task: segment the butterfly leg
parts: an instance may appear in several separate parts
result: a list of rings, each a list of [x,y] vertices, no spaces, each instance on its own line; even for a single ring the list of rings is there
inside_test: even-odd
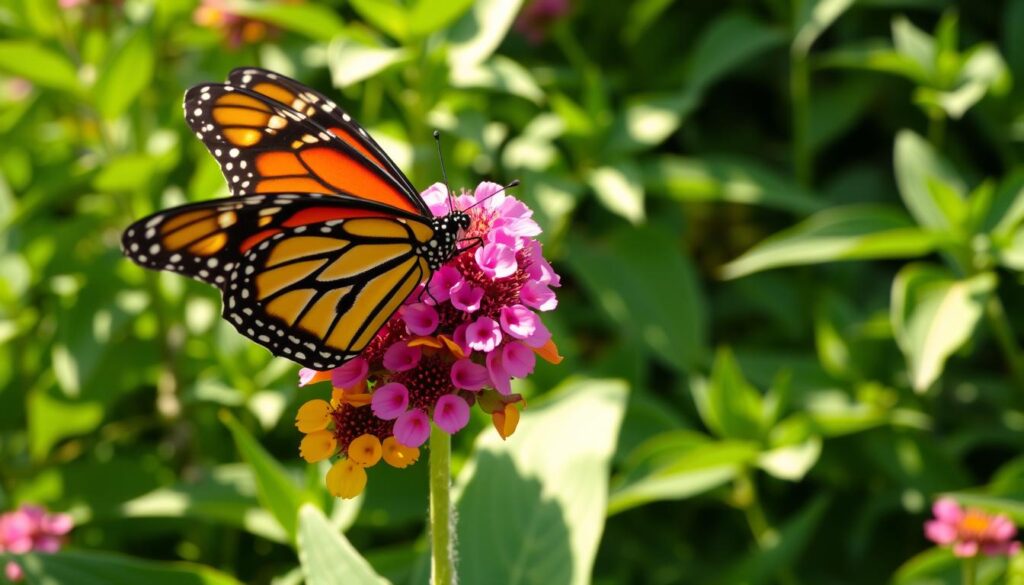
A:
[[[424,284],[417,298],[417,302],[422,302],[424,293],[432,300],[435,307],[441,303],[430,293],[428,284]]]
[[[458,241],[461,242],[471,242],[466,246],[461,248],[457,248],[455,252],[456,255],[472,249],[483,244],[482,238],[478,237],[471,238],[466,238]]]

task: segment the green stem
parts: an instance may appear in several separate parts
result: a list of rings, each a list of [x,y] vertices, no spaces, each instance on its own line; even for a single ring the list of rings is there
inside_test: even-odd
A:
[[[739,496],[739,504],[742,508],[754,539],[760,549],[767,550],[777,545],[778,533],[771,525],[768,520],[760,500],[755,478],[750,469],[744,469],[736,478],[736,491]],[[798,585],[799,582],[790,568],[781,567],[776,575],[777,582],[783,585]]]
[[[988,320],[998,344],[1010,369],[1011,374],[1016,384],[1020,389],[1024,390],[1024,357],[1012,331],[1008,324],[1006,313],[1000,298],[993,294],[985,307]]]
[[[975,585],[977,573],[977,557],[969,557],[964,559],[961,566],[962,570],[962,585]]]
[[[810,187],[812,182],[813,155],[809,141],[810,117],[810,78],[808,62],[806,55],[791,53],[790,62],[790,93],[792,112],[793,156],[794,174],[799,184],[804,187]]]
[[[455,584],[453,544],[451,534],[451,525],[452,515],[450,497],[450,488],[451,444],[450,435],[433,424],[429,441],[429,475],[430,497],[429,515],[432,559],[431,569],[432,585],[451,585]]]
[[[946,115],[941,109],[929,112],[928,140],[936,150],[941,150],[944,141],[946,125]]]

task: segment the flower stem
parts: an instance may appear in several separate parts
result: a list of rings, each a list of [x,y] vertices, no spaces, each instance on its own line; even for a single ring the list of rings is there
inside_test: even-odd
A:
[[[451,443],[450,435],[432,424],[429,442],[429,473],[430,499],[429,514],[432,561],[431,567],[432,585],[451,585],[455,583],[454,575],[453,546],[451,534],[451,516],[450,487]]]
[[[961,566],[962,570],[962,585],[975,585],[977,573],[977,557],[969,557],[964,559]]]
[[[987,303],[985,308],[988,319],[994,335],[1008,365],[1013,379],[1019,388],[1024,388],[1024,356],[1008,323],[1004,307],[999,297],[993,294]]]

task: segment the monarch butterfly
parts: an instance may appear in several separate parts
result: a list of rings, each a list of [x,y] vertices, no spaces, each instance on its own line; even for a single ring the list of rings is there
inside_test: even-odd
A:
[[[435,218],[415,188],[383,150],[353,118],[324,95],[282,75],[253,67],[233,70],[225,84],[196,85],[184,94],[185,120],[218,161],[234,197],[183,205],[145,217],[128,227],[122,237],[122,252],[142,267],[181,273],[217,286],[222,293],[223,317],[244,335],[276,354],[318,371],[333,368],[358,355],[406,298],[459,250],[460,235],[470,227],[470,217],[452,206],[447,216]]]

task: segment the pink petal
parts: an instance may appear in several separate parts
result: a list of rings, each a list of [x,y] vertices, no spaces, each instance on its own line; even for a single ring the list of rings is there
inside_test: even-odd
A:
[[[45,535],[39,537],[36,539],[34,549],[40,551],[48,553],[55,553],[60,549],[62,542],[58,536]]]
[[[447,189],[444,184],[440,182],[436,182],[420,193],[421,196],[433,215],[436,217],[441,217],[445,215],[450,211],[449,206],[449,202]]]
[[[476,203],[487,200],[483,205],[485,209],[493,209],[501,204],[505,196],[499,193],[503,190],[503,186],[493,182],[482,182],[474,189],[473,197]]]
[[[522,341],[528,346],[532,348],[538,348],[544,346],[551,338],[551,333],[542,322],[538,319],[535,332],[528,338]]]
[[[401,309],[401,315],[409,332],[415,335],[431,335],[437,327],[439,322],[439,316],[437,312],[434,308],[424,303],[414,303]]]
[[[507,277],[515,273],[518,268],[515,251],[507,245],[489,243],[476,249],[474,257],[481,271],[491,279],[498,279]]]
[[[393,432],[396,439],[400,444],[409,447],[418,447],[424,443],[428,437],[430,432],[430,421],[426,414],[420,409],[412,409],[399,416],[394,425]]]
[[[69,514],[58,513],[47,516],[43,523],[43,530],[54,535],[64,535],[71,531],[73,527],[73,519]]]
[[[452,288],[450,292],[451,304],[458,309],[468,313],[476,312],[480,307],[484,294],[484,289],[475,286],[465,281],[461,281]]]
[[[519,339],[527,339],[534,335],[537,329],[539,323],[539,319],[535,313],[523,305],[515,305],[508,307],[502,307],[499,318],[501,323],[502,329],[513,337]]]
[[[967,541],[957,542],[953,547],[953,551],[955,556],[963,558],[972,557],[978,554],[979,550],[979,545],[977,541],[970,540],[972,541]]]
[[[23,571],[17,563],[13,561],[9,561],[6,565],[5,572],[6,577],[9,581],[16,582],[20,581],[23,577]]]
[[[525,283],[520,291],[520,302],[524,305],[542,311],[550,311],[557,307],[557,299],[555,294],[548,286],[535,281],[529,281]]]
[[[958,503],[951,498],[943,497],[936,501],[933,505],[932,511],[936,519],[950,523],[959,523],[963,517],[964,512]]]
[[[302,387],[308,384],[319,371],[308,368],[302,367],[299,372],[299,387]]]
[[[472,348],[470,348],[467,338],[467,333],[469,325],[468,323],[462,323],[453,330],[451,339],[461,348],[464,354],[468,356],[472,353]]]
[[[956,526],[937,520],[930,520],[925,523],[924,530],[926,538],[939,545],[946,545],[951,543],[956,540],[957,534]]]
[[[493,387],[502,395],[511,395],[510,376],[504,366],[502,358],[502,352],[490,352],[486,358],[486,365]]]
[[[555,287],[560,286],[560,277],[543,257],[542,248],[539,242],[532,239],[528,246],[529,254],[532,260],[526,268],[526,272],[530,278],[540,283]]]
[[[433,274],[429,284],[429,292],[431,297],[438,302],[443,302],[449,299],[452,288],[463,282],[463,278],[458,269],[452,266],[443,266]]]
[[[355,388],[367,378],[369,364],[363,357],[357,357],[334,369],[331,374],[332,383],[333,387],[347,389]]]
[[[448,394],[438,399],[434,409],[434,421],[441,429],[450,434],[453,434],[465,427],[469,420],[470,410],[468,405],[465,400],[456,395]]]
[[[392,420],[398,418],[405,413],[409,402],[409,395],[408,390],[402,383],[392,382],[381,386],[374,391],[371,400],[371,405],[374,415],[384,420]]]
[[[1000,540],[1004,541],[1012,539],[1017,534],[1017,528],[1005,515],[997,515],[991,521],[988,532],[990,537],[995,540]]]
[[[391,345],[385,352],[383,356],[383,364],[386,369],[395,372],[402,372],[411,369],[417,365],[421,357],[421,351],[420,347],[410,347],[402,340]]]
[[[487,385],[490,379],[487,369],[482,365],[478,364],[467,358],[456,361],[452,366],[450,375],[453,385],[457,388],[472,391],[478,391]]]
[[[487,317],[480,317],[466,328],[466,340],[470,348],[477,351],[490,352],[501,343],[502,337],[501,330],[498,323]]]
[[[519,343],[511,342],[504,345],[502,349],[502,364],[505,369],[511,376],[519,378],[525,377],[533,372],[536,361],[536,355],[534,351]]]

